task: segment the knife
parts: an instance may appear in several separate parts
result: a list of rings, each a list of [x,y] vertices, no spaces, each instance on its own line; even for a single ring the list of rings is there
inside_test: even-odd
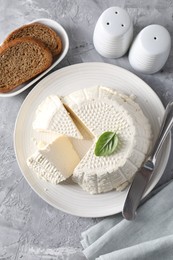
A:
[[[137,171],[127,194],[122,213],[124,218],[128,220],[132,220],[134,219],[136,215],[136,211],[141,199],[148,184],[154,172],[157,159],[160,150],[165,140],[173,125],[173,102],[169,102],[167,106],[165,112],[160,129],[158,136],[151,152],[149,156],[138,171]]]

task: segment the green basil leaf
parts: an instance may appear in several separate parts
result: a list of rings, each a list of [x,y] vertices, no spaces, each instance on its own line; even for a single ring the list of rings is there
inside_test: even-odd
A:
[[[99,138],[97,142],[96,141],[95,151],[95,155],[98,156],[105,156],[109,155],[113,153],[117,147],[118,143],[118,137],[116,133],[114,132],[104,132]]]

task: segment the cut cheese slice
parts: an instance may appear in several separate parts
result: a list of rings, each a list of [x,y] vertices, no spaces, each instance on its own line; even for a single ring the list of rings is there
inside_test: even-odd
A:
[[[38,151],[35,152],[32,156],[28,158],[27,163],[29,167],[30,168],[36,173],[38,177],[48,181],[52,183],[57,184],[68,178],[72,175],[73,171],[76,166],[80,161],[80,159],[78,155],[74,149],[72,144],[69,139],[69,138],[63,135],[59,135],[53,142],[48,145],[44,146],[46,145],[44,143],[40,143],[38,147]]]
[[[91,139],[79,139],[71,137],[69,137],[69,139],[72,144],[74,149],[77,153],[81,160],[83,158],[92,145],[93,144],[93,140]],[[46,132],[39,132],[35,131],[33,134],[32,140],[35,145],[36,148],[38,148],[40,143],[44,143],[45,145],[45,146],[50,144],[51,143],[57,138],[57,134]]]
[[[64,134],[71,137],[82,139],[82,136],[79,131],[75,125],[73,121],[64,107],[58,96],[54,95],[50,95],[52,96],[49,96],[44,100],[42,102],[38,107],[36,111],[35,119],[33,123],[33,129],[38,131],[41,132],[47,132],[55,134]]]
[[[92,194],[100,193],[109,191],[113,189],[122,190],[130,182],[138,168],[140,167],[146,156],[149,150],[151,142],[151,128],[147,118],[146,118],[138,104],[130,97],[105,87],[95,86],[97,87],[89,88],[83,90],[77,91],[63,98],[64,105],[71,109],[76,116],[95,137],[95,142],[103,132],[110,131],[116,132],[119,138],[119,146],[117,151],[113,155],[102,157],[98,157],[94,155],[95,143],[83,158],[74,170],[73,177],[74,181],[78,183],[85,190]]]

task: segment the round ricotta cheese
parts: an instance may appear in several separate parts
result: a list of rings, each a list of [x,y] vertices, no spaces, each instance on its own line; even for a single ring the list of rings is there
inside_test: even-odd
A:
[[[149,122],[138,104],[130,97],[108,88],[99,86],[76,91],[63,98],[63,102],[67,108],[69,108],[78,119],[88,130],[92,134],[94,138],[92,146],[73,171],[73,180],[80,185],[83,189],[92,194],[107,192],[113,189],[120,190],[124,189],[131,181],[138,168],[139,168],[146,157],[150,147],[152,132]],[[108,156],[97,156],[94,154],[95,144],[101,134],[107,131],[117,132],[116,133],[119,139],[119,144],[116,152]]]

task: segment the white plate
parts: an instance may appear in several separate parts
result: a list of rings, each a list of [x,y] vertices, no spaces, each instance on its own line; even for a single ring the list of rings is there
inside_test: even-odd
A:
[[[160,100],[153,90],[143,81],[133,74],[124,69],[113,65],[102,63],[84,63],[63,68],[51,74],[38,83],[36,87],[32,90],[25,100],[19,112],[15,127],[14,138],[14,143],[17,161],[24,176],[30,185],[39,196],[54,207],[71,214],[84,217],[99,217],[111,215],[122,211],[122,209],[127,192],[127,190],[120,192],[112,191],[107,193],[96,195],[91,195],[81,189],[77,184],[69,183],[54,185],[41,180],[36,177],[31,170],[27,167],[26,162],[27,157],[33,152],[35,148],[31,140],[33,134],[32,123],[37,106],[41,103],[41,101],[51,94],[65,95],[76,90],[93,86],[98,84],[116,89],[128,94],[134,94],[137,101],[150,121],[153,131],[155,140],[158,133],[160,125],[160,121],[164,113],[164,108]],[[161,153],[156,173],[148,187],[146,195],[156,185],[163,173],[167,163],[170,151],[171,143],[170,135],[166,141]]]
[[[0,93],[0,97],[9,97],[17,95],[25,90],[30,87],[45,75],[52,69],[57,65],[59,64],[61,60],[65,57],[68,51],[69,47],[69,41],[68,36],[65,30],[60,24],[55,21],[50,19],[46,19],[42,18],[43,19],[38,19],[31,22],[31,23],[38,22],[46,25],[50,27],[56,32],[58,33],[58,34],[61,38],[63,46],[63,50],[61,54],[54,58],[54,61],[50,67],[46,70],[33,79],[30,80],[25,83],[22,84],[9,92],[5,93]]]

